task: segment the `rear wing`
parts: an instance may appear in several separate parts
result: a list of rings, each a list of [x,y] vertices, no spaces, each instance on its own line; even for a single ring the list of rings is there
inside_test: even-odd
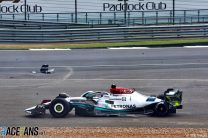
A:
[[[167,103],[171,104],[177,109],[182,109],[183,108],[182,101],[182,94],[183,92],[177,89],[167,89],[164,93],[164,99]]]

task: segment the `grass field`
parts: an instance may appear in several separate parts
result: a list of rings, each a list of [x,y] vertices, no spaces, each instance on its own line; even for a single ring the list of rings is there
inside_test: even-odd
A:
[[[80,43],[41,43],[17,44],[0,44],[0,50],[24,50],[32,48],[33,49],[38,49],[43,48],[52,49],[56,48],[63,49],[71,48],[71,49],[75,48],[79,49],[84,48],[97,48],[116,47],[133,47],[131,46],[138,47],[142,47],[146,46],[153,47],[173,46],[192,45],[199,45],[203,44],[203,45],[207,44],[208,46],[208,39],[206,38],[195,38],[183,39],[179,38],[181,39],[173,39],[155,40],[145,40],[126,42],[98,42]]]

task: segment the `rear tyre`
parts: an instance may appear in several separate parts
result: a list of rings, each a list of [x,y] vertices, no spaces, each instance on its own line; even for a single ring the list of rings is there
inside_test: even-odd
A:
[[[54,99],[51,103],[49,107],[49,110],[52,116],[56,118],[63,118],[67,116],[69,111],[70,111],[70,105],[65,99],[61,98],[58,98]]]
[[[158,103],[155,108],[155,112],[156,116],[163,117],[163,116],[167,116],[169,112],[169,109],[167,104],[163,103]]]

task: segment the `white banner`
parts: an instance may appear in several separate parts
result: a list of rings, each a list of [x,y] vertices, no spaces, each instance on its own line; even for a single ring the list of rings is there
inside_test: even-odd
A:
[[[126,7],[127,11],[153,11],[157,10],[160,11],[167,10],[171,10],[173,6],[173,4],[172,6],[173,0],[130,0],[126,1],[126,5],[124,4],[124,0],[90,0],[92,1],[86,0],[77,0],[77,11],[80,12],[112,12],[123,11]],[[26,0],[27,2],[27,6],[26,8],[28,13],[70,13],[75,11],[75,0]],[[1,1],[0,6],[0,13],[20,13],[24,12],[25,8],[24,4],[24,0],[13,0],[15,1],[9,0],[0,0]],[[208,1],[206,0],[175,0],[176,6],[176,10],[198,9],[206,9],[208,6]]]

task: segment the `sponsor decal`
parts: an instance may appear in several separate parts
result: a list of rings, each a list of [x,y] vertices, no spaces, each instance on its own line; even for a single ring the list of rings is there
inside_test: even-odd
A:
[[[126,97],[122,97],[122,101],[126,101]]]
[[[146,101],[149,102],[154,102],[156,99],[156,97],[150,97],[152,96],[148,97]]]
[[[98,105],[98,107],[109,108],[108,104],[107,104],[102,103]]]
[[[111,98],[108,100],[123,100],[120,98]]]
[[[134,104],[132,105],[111,105],[111,107],[116,108],[121,108],[128,109],[132,109],[136,108],[136,105]]]
[[[166,10],[167,6],[167,4],[163,2],[157,2],[159,3],[153,2],[146,2],[143,0],[138,0],[138,2],[133,2],[135,3],[129,2],[131,1],[124,3],[124,2],[120,2],[121,0],[118,0],[120,3],[116,4],[112,3],[103,3],[103,11],[124,11],[126,8],[126,11],[143,11],[148,10],[146,11],[159,10]]]
[[[122,97],[120,98],[112,98],[108,100],[115,100],[126,101],[126,97]]]
[[[6,137],[7,136],[34,136],[45,135],[45,132],[44,131],[40,131],[39,128],[40,127],[6,127],[2,126],[4,127],[0,127],[0,136]]]

